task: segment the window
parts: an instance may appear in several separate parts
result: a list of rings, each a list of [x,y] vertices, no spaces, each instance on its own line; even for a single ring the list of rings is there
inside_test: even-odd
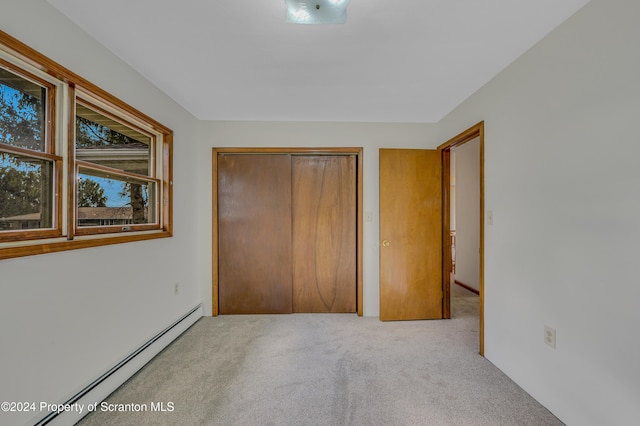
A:
[[[156,178],[156,139],[162,135],[153,134],[153,129],[144,129],[144,123],[133,124],[88,101],[86,96],[76,96],[75,131],[75,155],[77,183],[76,190],[76,211],[75,234],[86,234],[130,231],[134,230],[155,229],[159,228],[158,190],[161,186],[160,180]]]
[[[0,259],[130,241],[171,236],[171,189],[172,131],[85,80],[0,31]]]
[[[61,235],[58,205],[60,190],[60,173],[62,165],[62,157],[56,155],[52,129],[55,106],[55,86],[25,71],[18,69],[10,63],[0,58],[0,231],[3,240],[12,240],[44,238]]]

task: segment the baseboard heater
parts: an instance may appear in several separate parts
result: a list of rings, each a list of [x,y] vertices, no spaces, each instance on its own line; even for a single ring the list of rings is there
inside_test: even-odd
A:
[[[91,404],[100,403],[161,351],[204,315],[201,303],[142,345],[125,358],[62,404]],[[53,411],[35,423],[35,426],[48,425],[73,425],[86,415],[86,412],[81,414],[71,411],[59,413]]]

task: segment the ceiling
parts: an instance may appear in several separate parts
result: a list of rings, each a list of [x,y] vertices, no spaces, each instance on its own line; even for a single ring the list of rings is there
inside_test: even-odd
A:
[[[438,121],[585,4],[589,0],[351,0],[345,25],[298,25],[285,23],[286,9],[284,0],[47,0],[55,7],[199,119],[209,120],[396,122],[434,123]]]

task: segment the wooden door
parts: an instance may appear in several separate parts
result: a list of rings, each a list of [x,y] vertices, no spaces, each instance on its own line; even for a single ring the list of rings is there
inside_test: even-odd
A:
[[[219,280],[219,313],[224,314],[267,313],[292,313],[291,238],[291,155],[221,155],[218,160],[218,168]]]
[[[293,312],[323,313],[334,312],[355,312],[356,308],[356,169],[355,156],[344,156],[307,155],[292,157],[293,251]]]
[[[406,320],[442,318],[442,210],[441,157],[439,150],[425,150],[380,149],[379,163],[380,179],[380,320]]]

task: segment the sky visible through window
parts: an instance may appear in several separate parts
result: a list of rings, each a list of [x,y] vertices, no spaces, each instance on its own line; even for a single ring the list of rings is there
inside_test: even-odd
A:
[[[12,87],[0,80],[0,143],[38,151],[42,151],[43,128],[44,120],[43,114],[44,110],[43,100],[37,96],[18,90]],[[0,76],[2,79],[11,74],[0,69]]]
[[[101,177],[90,176],[86,178],[96,182],[104,190],[104,194],[107,198],[106,203],[106,207],[123,207],[130,204],[130,199],[128,195],[124,196],[122,195],[124,183],[123,182]]]

